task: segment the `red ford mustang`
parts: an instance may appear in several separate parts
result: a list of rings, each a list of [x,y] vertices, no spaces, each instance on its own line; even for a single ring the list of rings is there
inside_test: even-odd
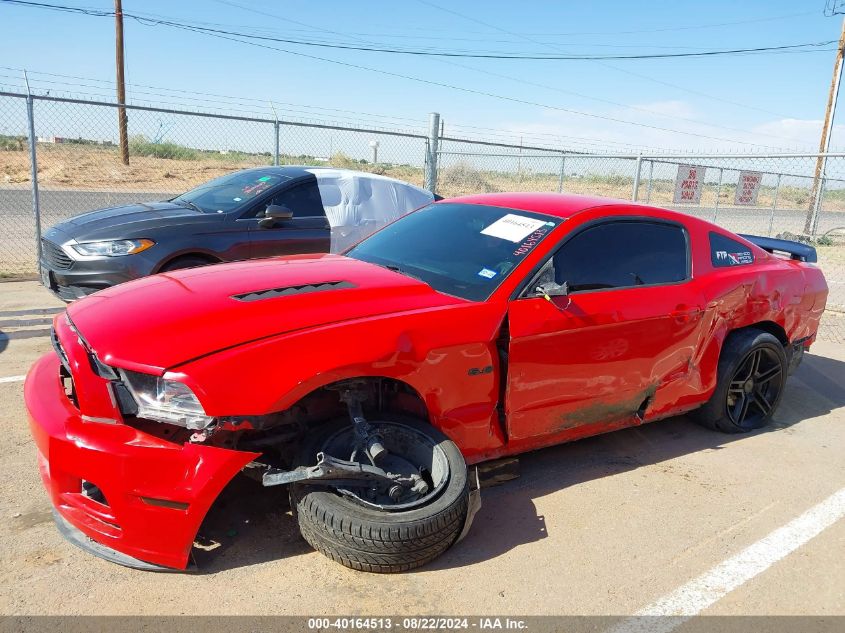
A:
[[[743,432],[766,425],[780,401],[787,376],[814,339],[828,292],[812,247],[792,242],[738,236],[707,222],[670,211],[599,198],[538,194],[489,194],[434,203],[395,222],[342,255],[295,256],[221,265],[163,274],[111,288],[74,303],[54,321],[54,352],[38,360],[27,377],[25,395],[42,475],[61,531],[73,542],[110,560],[145,569],[186,569],[199,525],[222,488],[241,470],[267,486],[287,484],[304,539],[335,560],[357,569],[386,572],[412,569],[438,556],[465,533],[477,503],[466,465],[684,413],[721,432]]]

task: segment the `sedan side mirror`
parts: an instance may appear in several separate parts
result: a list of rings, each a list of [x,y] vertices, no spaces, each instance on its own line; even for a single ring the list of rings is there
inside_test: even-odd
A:
[[[568,282],[564,282],[563,284],[558,284],[554,282],[547,282],[536,286],[534,296],[549,298],[556,296],[569,296],[569,289]]]
[[[263,218],[259,220],[259,226],[262,228],[271,228],[279,221],[289,220],[293,218],[293,212],[285,206],[271,204],[266,208]]]

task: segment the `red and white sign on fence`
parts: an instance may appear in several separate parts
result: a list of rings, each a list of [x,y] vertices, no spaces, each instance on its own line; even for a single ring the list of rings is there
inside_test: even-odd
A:
[[[757,199],[762,179],[762,173],[754,171],[744,171],[740,172],[735,194],[734,205],[744,205],[753,206],[757,204]]]
[[[679,165],[678,170],[675,187],[674,200],[674,204],[698,204],[700,201],[706,168],[690,165]]]

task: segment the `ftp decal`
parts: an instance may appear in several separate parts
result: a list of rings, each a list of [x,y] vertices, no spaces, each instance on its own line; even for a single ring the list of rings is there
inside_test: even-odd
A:
[[[720,262],[726,262],[732,265],[740,265],[753,263],[753,256],[750,251],[746,251],[731,253],[721,250],[716,252],[716,259]]]

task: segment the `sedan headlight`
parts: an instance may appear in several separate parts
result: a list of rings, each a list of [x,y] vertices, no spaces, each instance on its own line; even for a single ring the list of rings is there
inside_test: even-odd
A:
[[[127,239],[123,240],[116,240],[76,243],[70,245],[78,254],[86,257],[97,256],[106,256],[110,257],[127,255],[139,253],[153,246],[155,242],[148,239]]]
[[[195,430],[204,429],[210,425],[214,418],[206,415],[198,399],[188,386],[180,382],[142,373],[123,370],[122,374],[127,387],[138,405],[138,417],[172,424]]]

